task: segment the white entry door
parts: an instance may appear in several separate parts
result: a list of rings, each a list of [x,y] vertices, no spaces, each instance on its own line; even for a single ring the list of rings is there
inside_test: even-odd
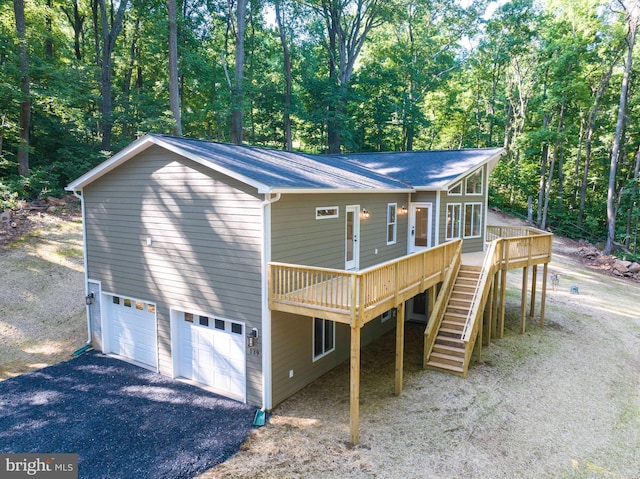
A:
[[[360,226],[359,205],[351,205],[346,207],[345,248],[345,270],[357,270],[359,267],[359,244]]]
[[[179,376],[186,378],[211,387],[221,394],[245,401],[246,383],[245,337],[243,324],[233,321],[187,313],[181,313],[179,335]]]
[[[412,203],[411,207],[409,223],[409,253],[417,252],[431,247],[431,219],[432,203]]]

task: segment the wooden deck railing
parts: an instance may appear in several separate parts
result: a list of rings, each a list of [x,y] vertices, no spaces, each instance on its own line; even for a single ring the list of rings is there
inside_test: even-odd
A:
[[[345,323],[359,321],[361,325],[444,280],[454,258],[461,248],[462,240],[454,240],[432,248],[396,259],[359,271],[351,271],[273,262],[269,264],[269,299],[270,309],[308,316],[314,316]],[[487,226],[487,240],[495,239],[503,242],[498,261],[501,267],[509,269],[529,264],[539,264],[550,260],[552,235],[543,231],[525,227],[501,227]]]
[[[361,325],[434,285],[442,281],[455,252],[459,250],[462,240],[457,240],[359,271],[349,271],[272,262],[269,266],[269,296],[271,309],[305,315],[312,315],[341,322],[349,323],[356,317]]]

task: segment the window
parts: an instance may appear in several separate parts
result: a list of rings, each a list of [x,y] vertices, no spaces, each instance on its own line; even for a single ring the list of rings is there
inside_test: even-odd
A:
[[[460,237],[461,229],[461,204],[447,204],[446,211],[446,240],[456,239]]]
[[[225,320],[215,319],[214,325],[215,329],[223,330],[224,332],[225,328]]]
[[[466,178],[466,185],[465,190],[466,194],[471,195],[481,195],[483,192],[483,172],[482,167],[475,172]]]
[[[191,313],[184,313],[184,320],[187,322],[193,323],[194,321],[194,315]]]
[[[397,223],[397,203],[389,203],[387,210],[387,243],[388,245],[396,243]]]
[[[481,237],[481,227],[482,219],[481,221],[482,203],[466,203],[465,206],[464,235],[465,238],[476,237]]]
[[[141,301],[136,301],[135,304],[135,308],[138,310],[144,311],[144,303]]]
[[[232,333],[241,335],[242,333],[242,324],[232,322],[231,325],[231,331]]]
[[[331,207],[316,207],[316,220],[320,219],[339,218],[339,209],[336,205]]]
[[[123,303],[125,307],[129,307],[128,308],[132,307],[132,301],[131,299],[127,299],[125,298]]]
[[[112,298],[113,304],[120,304],[120,297],[116,296],[113,296]]]
[[[313,337],[313,357],[314,361],[326,355],[335,349],[335,331],[334,322],[332,321],[319,318],[314,318]]]
[[[209,318],[206,316],[199,316],[199,324],[202,326],[208,327],[209,325]]]
[[[448,190],[448,194],[452,196],[458,196],[462,194],[462,182],[459,182]]]

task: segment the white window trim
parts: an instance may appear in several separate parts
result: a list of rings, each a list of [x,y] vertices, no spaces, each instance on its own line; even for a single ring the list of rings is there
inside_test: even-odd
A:
[[[387,245],[391,245],[396,244],[397,240],[397,228],[398,210],[397,203],[388,203],[387,208],[387,226],[386,231]],[[393,226],[393,237],[390,241],[389,236],[389,226]],[[390,211],[392,207],[394,211],[394,220],[392,223],[390,220]]]
[[[335,344],[336,326],[337,322],[321,318],[315,318],[314,316],[312,326],[312,361],[314,362],[330,354],[335,351]],[[323,335],[323,352],[316,356],[315,353],[315,320],[323,320],[323,329],[322,327]],[[333,332],[332,344],[331,348],[325,351],[324,348],[324,340],[325,322],[330,321],[333,323],[332,333]]]
[[[470,196],[479,196],[483,195],[484,187],[484,170],[482,167],[476,170],[465,178],[465,195]],[[480,175],[480,191],[478,192],[473,193],[469,193],[468,188],[468,182],[471,177],[475,176],[479,171]]]
[[[445,240],[449,241],[450,240],[457,239],[462,237],[462,228],[463,212],[461,203],[448,203],[446,206],[447,214],[450,207],[459,207],[459,213],[457,217],[458,221],[454,221],[454,224],[457,224],[457,236],[449,236],[449,230],[448,226],[445,221]],[[445,217],[446,218],[448,217],[448,213]]]
[[[463,226],[463,231],[464,238],[480,238],[482,235],[482,202],[473,202],[471,203],[465,203],[463,217],[464,217]],[[473,220],[474,216],[473,211],[476,207],[480,209],[480,216],[479,218],[480,224],[477,229],[479,233],[476,235],[466,235],[466,229],[467,209],[468,205],[472,209],[471,214],[472,223],[471,224],[471,230],[473,233],[474,227]]]
[[[462,196],[462,180],[451,187],[447,192],[448,196]],[[459,188],[460,190],[458,193],[452,192],[455,188]]]
[[[315,219],[318,220],[337,218],[339,218],[339,207],[337,206],[331,206],[329,207],[316,207],[315,212]],[[335,210],[335,214],[322,215],[318,214],[322,211],[329,211],[331,210]]]

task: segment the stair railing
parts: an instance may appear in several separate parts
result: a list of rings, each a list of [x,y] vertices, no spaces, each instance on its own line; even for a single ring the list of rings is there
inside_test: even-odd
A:
[[[487,288],[488,279],[493,272],[495,266],[500,259],[499,256],[496,260],[496,254],[498,250],[498,244],[503,241],[499,239],[491,242],[484,259],[479,279],[476,285],[470,306],[468,310],[466,320],[460,338],[466,343],[472,339],[475,323],[480,310],[483,305]]]
[[[460,239],[444,278],[439,293],[432,312],[429,317],[427,326],[424,333],[424,348],[423,365],[425,367],[432,350],[451,295],[461,265],[462,249],[462,242]]]

